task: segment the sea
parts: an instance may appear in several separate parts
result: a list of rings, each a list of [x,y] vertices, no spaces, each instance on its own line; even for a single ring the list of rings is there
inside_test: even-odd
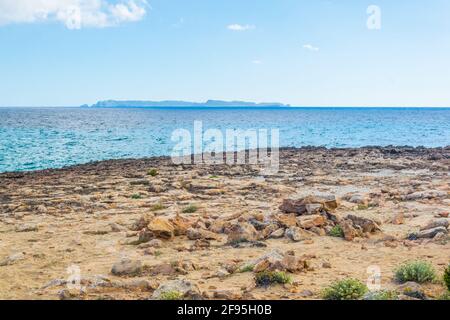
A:
[[[218,129],[225,134],[226,130],[268,130],[279,129],[279,147],[321,146],[331,148],[374,146],[406,146],[445,147],[450,145],[450,108],[400,108],[290,107],[218,107],[106,108],[36,107],[23,108],[1,107],[0,112],[0,172],[24,171],[57,168],[109,159],[138,158],[155,156],[170,155],[177,143],[171,138],[175,130],[183,129],[193,133],[195,122],[201,122],[203,130]]]

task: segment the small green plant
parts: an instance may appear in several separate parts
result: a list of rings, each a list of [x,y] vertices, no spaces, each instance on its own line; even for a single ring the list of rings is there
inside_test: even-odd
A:
[[[158,250],[157,249],[154,253],[154,256],[157,257],[161,256],[163,254],[162,251]]]
[[[450,292],[445,292],[447,293],[444,293],[437,298],[437,300],[441,300],[450,301]]]
[[[192,205],[190,205],[186,207],[181,211],[184,213],[193,213],[197,211],[198,209],[198,207],[194,205],[190,204]]]
[[[262,271],[264,272],[260,272],[255,275],[255,279],[256,285],[260,287],[264,287],[269,286],[275,284],[283,284],[290,283],[292,280],[290,276],[284,272],[276,271]]]
[[[338,237],[342,238],[344,237],[344,233],[342,227],[340,225],[336,225],[330,230],[329,235],[333,237]]]
[[[368,205],[360,204],[357,206],[357,210],[365,210],[369,209],[369,206]]]
[[[414,261],[412,262],[408,262],[402,265],[395,270],[395,278],[398,282],[403,283],[410,281],[412,281],[420,283],[431,282],[436,279],[436,275],[435,271],[433,267],[430,263],[423,261]]]
[[[165,209],[165,206],[163,204],[159,203],[155,204],[149,209],[152,211],[159,211]]]
[[[157,169],[153,169],[155,168],[151,169],[146,173],[149,175],[153,177],[157,176],[158,174],[158,173]]]
[[[180,300],[184,297],[183,296],[180,292],[176,291],[167,291],[160,294],[159,300]]]
[[[212,179],[216,179],[219,177],[216,175],[212,175],[208,178]]]
[[[254,268],[254,265],[250,264],[246,265],[245,265],[239,269],[240,274],[241,273],[252,272]]]
[[[137,193],[138,194],[134,194],[130,197],[135,200],[140,199],[142,198],[141,194]]]
[[[325,300],[357,300],[363,297],[368,290],[367,286],[360,281],[356,279],[350,278],[346,278],[348,279],[341,280],[334,283],[328,287],[323,290],[322,295]]]
[[[398,300],[398,296],[397,292],[390,290],[379,290],[381,291],[376,291],[367,293],[364,297],[364,300]]]
[[[449,264],[444,272],[444,276],[443,279],[446,286],[449,291],[450,291],[450,264]]]

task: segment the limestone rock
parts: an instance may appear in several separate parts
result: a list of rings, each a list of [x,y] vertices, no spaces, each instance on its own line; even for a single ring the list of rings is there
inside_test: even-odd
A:
[[[173,225],[168,219],[160,217],[156,217],[149,223],[147,227],[149,231],[153,233],[156,237],[164,239],[171,239],[174,235],[174,233],[175,229]]]
[[[139,275],[142,271],[142,263],[140,260],[136,260],[124,259],[115,263],[113,266],[111,271],[113,275],[121,276],[128,275],[126,276]]]

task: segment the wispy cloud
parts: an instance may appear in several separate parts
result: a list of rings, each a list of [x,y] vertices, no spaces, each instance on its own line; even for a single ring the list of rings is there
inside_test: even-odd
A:
[[[232,24],[227,26],[228,29],[234,31],[244,31],[251,30],[257,28],[253,25],[246,25],[236,24]]]
[[[316,52],[320,50],[319,48],[314,46],[310,44],[304,44],[303,47],[304,49],[308,49],[307,50]]]
[[[257,60],[252,60],[252,63],[258,65],[263,63],[263,61],[261,60],[255,59]]]
[[[83,27],[94,27],[101,28],[113,26],[123,23],[139,21],[146,15],[146,11],[149,6],[146,0],[121,0],[117,1],[103,0],[0,0],[0,25],[16,23],[33,23],[49,21],[55,21],[63,23],[68,29],[80,29]]]

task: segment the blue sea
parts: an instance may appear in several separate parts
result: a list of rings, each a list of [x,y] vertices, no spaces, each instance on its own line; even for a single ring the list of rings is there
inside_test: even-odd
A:
[[[280,146],[293,146],[358,147],[372,145],[384,146],[395,145],[442,147],[450,145],[450,108],[243,108],[228,108],[0,108],[0,172],[13,171],[22,171],[61,167],[105,159],[136,158],[170,154],[175,144],[171,139],[172,132],[176,129],[193,130],[194,121],[202,121],[204,129],[213,128],[222,130],[231,129],[271,129],[278,128],[280,133]]]

